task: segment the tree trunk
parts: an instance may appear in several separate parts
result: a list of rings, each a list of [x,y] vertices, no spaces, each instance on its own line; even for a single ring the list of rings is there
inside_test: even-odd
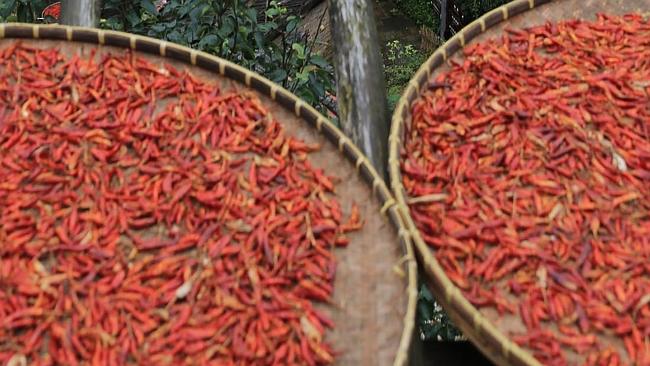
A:
[[[101,0],[62,0],[62,16],[61,20],[63,24],[69,25],[91,27],[97,27],[99,24],[101,9]]]
[[[339,116],[343,132],[352,139],[368,158],[381,176],[386,177],[388,125],[388,118],[382,56],[380,50],[375,20],[371,0],[330,0],[330,13],[332,36],[334,47],[334,63],[336,76]]]

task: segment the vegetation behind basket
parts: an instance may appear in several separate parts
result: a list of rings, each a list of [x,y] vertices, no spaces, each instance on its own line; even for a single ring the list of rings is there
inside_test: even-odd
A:
[[[438,31],[440,26],[440,14],[434,10],[436,9],[433,3],[440,4],[440,0],[395,0],[397,5],[402,12],[418,24],[426,26]],[[512,0],[447,0],[448,9],[455,4],[459,9],[464,18],[465,25],[476,19],[485,13]]]
[[[315,37],[310,37],[299,30],[300,18],[287,14],[287,10],[275,1],[270,1],[265,13],[258,17],[256,9],[245,6],[245,0],[168,0],[155,3],[151,0],[103,0],[101,27],[144,35],[184,45],[225,58],[263,75],[286,88],[321,111],[335,118],[336,112],[329,97],[334,94],[334,76],[331,64],[313,51]],[[0,0],[0,21],[37,22],[43,9],[50,2],[46,0]]]
[[[413,45],[404,43],[397,40],[391,40],[384,46],[384,66],[389,110],[391,115],[403,91],[420,66],[426,61],[427,55]],[[460,339],[461,334],[451,322],[445,312],[435,300],[426,286],[422,285],[419,290],[417,310],[417,322],[420,331],[420,335],[423,340],[429,340],[452,341]]]
[[[402,94],[403,90],[418,69],[427,59],[427,55],[411,44],[406,44],[397,40],[392,40],[387,43],[384,49],[384,68],[387,90],[388,105],[391,115]]]

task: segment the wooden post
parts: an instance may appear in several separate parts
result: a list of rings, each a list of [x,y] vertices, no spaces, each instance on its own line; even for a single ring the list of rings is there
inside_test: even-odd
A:
[[[101,0],[62,0],[61,9],[61,24],[90,27],[97,27],[99,24],[101,9]]]
[[[340,123],[345,134],[350,137],[365,154],[380,174],[385,178],[387,169],[388,117],[382,55],[380,51],[376,25],[371,0],[330,0],[329,11],[334,49],[334,62],[337,85],[337,94]]]
[[[372,4],[372,0],[329,0],[332,39],[334,46],[334,64],[337,83],[338,113],[343,131],[354,141],[369,159],[380,175],[387,179],[387,153],[389,122],[383,66],[383,59],[381,54]],[[409,357],[409,365],[414,366],[424,365],[422,345],[418,327],[415,326]]]
[[[440,23],[440,37],[442,41],[446,40],[447,36],[447,12],[448,14],[447,5],[447,0],[441,0],[440,3],[440,17],[439,15]]]

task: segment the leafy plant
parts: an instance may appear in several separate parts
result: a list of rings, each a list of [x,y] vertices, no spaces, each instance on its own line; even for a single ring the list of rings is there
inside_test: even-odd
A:
[[[387,88],[388,107],[391,112],[394,110],[395,106],[399,99],[403,90],[420,66],[426,59],[426,55],[417,49],[413,45],[401,43],[399,40],[394,40],[387,43],[385,50],[385,65],[384,65]]]
[[[440,24],[440,14],[434,10],[436,9],[433,3],[440,4],[440,0],[396,0],[396,3],[402,12],[418,24],[426,26],[438,31]],[[458,6],[461,14],[464,18],[464,23],[468,24],[485,13],[512,0],[448,0],[448,9],[454,4]]]
[[[439,26],[439,14],[436,14],[434,10],[434,1],[439,2],[439,0],[396,0],[396,4],[403,13],[417,23],[417,25],[423,25],[437,29]]]
[[[287,14],[287,9],[279,5],[278,1],[271,1],[261,18],[256,9],[246,6],[243,0],[171,0],[159,11],[151,0],[104,0],[102,27],[145,35],[181,44],[210,53],[232,61],[261,74],[286,88],[323,112],[329,108],[326,102],[328,92],[333,94],[334,86],[333,68],[324,58],[314,52],[314,42],[317,35],[311,38],[305,33],[300,32],[300,18]]]
[[[468,23],[476,19],[481,16],[485,13],[499,6],[500,6],[505,4],[513,0],[457,0],[456,3],[458,4],[462,14],[466,15],[466,22]]]
[[[417,319],[422,339],[433,339],[441,341],[453,341],[465,338],[456,327],[451,322],[449,318],[440,305],[436,302],[428,288],[424,285],[421,285],[418,298],[417,315]]]

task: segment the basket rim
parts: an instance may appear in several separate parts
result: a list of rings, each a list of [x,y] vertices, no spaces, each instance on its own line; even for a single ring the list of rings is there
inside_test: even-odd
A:
[[[442,45],[422,64],[410,81],[402,94],[393,114],[389,139],[389,157],[388,162],[391,188],[411,233],[420,264],[427,277],[427,282],[451,318],[470,340],[490,359],[497,364],[535,366],[542,365],[529,351],[518,345],[502,332],[462,295],[461,290],[449,279],[432,252],[431,248],[425,243],[410,214],[406,198],[406,192],[403,185],[399,159],[403,133],[407,118],[410,114],[410,106],[420,95],[422,87],[429,81],[434,70],[441,66],[452,56],[472,40],[496,25],[512,17],[537,7],[557,0],[515,0],[509,3],[496,8],[480,17],[465,27]]]
[[[0,23],[0,40],[7,39],[47,40],[94,44],[98,46],[110,46],[127,49],[181,62],[190,66],[199,68],[237,82],[267,97],[296,116],[336,146],[345,158],[353,164],[364,182],[371,187],[373,195],[381,204],[380,212],[394,228],[404,256],[397,260],[394,267],[406,266],[406,274],[401,269],[393,271],[402,278],[406,277],[407,308],[403,320],[403,329],[393,361],[393,366],[404,366],[408,364],[410,347],[415,327],[415,318],[417,299],[417,264],[410,231],[403,219],[404,215],[385,182],[362,152],[341,130],[314,108],[281,86],[260,75],[232,62],[207,53],[174,43],[149,37],[118,31],[54,24]]]

